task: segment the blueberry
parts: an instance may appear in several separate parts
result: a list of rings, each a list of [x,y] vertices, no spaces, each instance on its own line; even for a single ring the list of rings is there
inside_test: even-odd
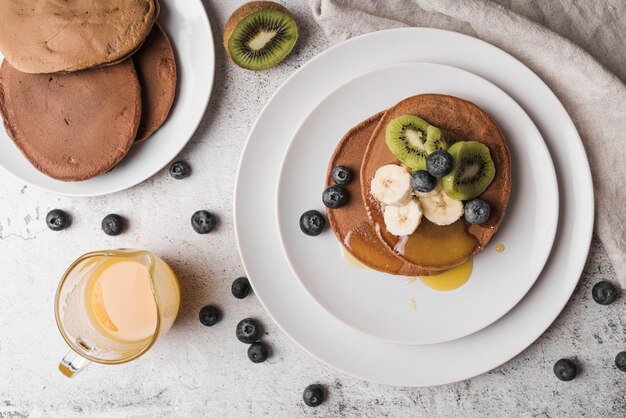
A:
[[[342,186],[336,185],[332,185],[325,189],[322,195],[322,200],[325,206],[329,208],[339,208],[347,204],[348,200],[348,193]]]
[[[425,193],[431,192],[435,188],[437,183],[437,179],[424,170],[419,170],[414,172],[411,178],[411,186],[416,192]]]
[[[574,362],[568,359],[559,359],[555,364],[553,370],[558,379],[565,381],[571,381],[576,377],[577,373],[577,368]]]
[[[608,305],[612,303],[616,299],[617,295],[617,290],[613,284],[607,281],[603,281],[596,283],[592,289],[592,296],[595,301],[599,304],[604,305]]]
[[[351,182],[353,176],[353,172],[348,167],[342,166],[335,166],[331,171],[331,177],[335,184],[341,185],[345,185]]]
[[[466,202],[464,210],[465,218],[469,223],[474,224],[482,224],[488,220],[490,215],[490,205],[485,201],[479,198],[476,198],[467,202]]]
[[[110,236],[115,236],[120,235],[123,231],[125,226],[125,222],[123,218],[119,215],[115,214],[109,214],[103,218],[101,223],[101,227],[104,233]]]
[[[305,234],[311,236],[316,236],[320,234],[324,229],[326,225],[326,221],[324,217],[321,213],[316,210],[309,210],[301,215],[299,223],[301,231]]]
[[[303,399],[306,405],[312,407],[316,407],[322,404],[324,400],[324,389],[321,385],[317,384],[313,384],[306,387],[303,393]]]
[[[193,228],[197,233],[202,234],[206,234],[212,231],[216,225],[217,221],[216,217],[211,213],[205,210],[201,210],[194,213],[191,218],[191,224]]]
[[[234,297],[238,299],[243,299],[247,296],[249,292],[251,287],[249,281],[246,277],[239,277],[233,281],[231,287],[231,291]]]
[[[255,319],[247,318],[242,320],[237,324],[236,329],[236,336],[238,340],[244,343],[249,344],[256,342],[260,338],[261,334],[261,328],[259,323]]]
[[[446,175],[450,173],[453,167],[453,159],[452,155],[445,151],[441,150],[437,150],[426,157],[426,168],[428,172],[433,176],[438,178]]]
[[[173,178],[178,180],[183,179],[187,177],[191,174],[191,169],[189,165],[184,161],[177,161],[172,163],[169,169],[169,173]]]
[[[618,369],[622,371],[626,372],[626,350],[622,352],[618,353],[616,357],[615,358],[615,364]]]
[[[212,326],[216,324],[219,320],[221,315],[219,310],[216,306],[208,305],[202,308],[199,312],[199,319],[202,324],[206,326]]]
[[[62,210],[58,209],[54,209],[49,212],[46,216],[46,223],[49,228],[54,231],[59,231],[64,229],[69,226],[69,216]]]
[[[247,353],[250,360],[254,363],[259,363],[263,362],[267,359],[268,355],[268,351],[266,345],[261,342],[253,342],[249,347]]]

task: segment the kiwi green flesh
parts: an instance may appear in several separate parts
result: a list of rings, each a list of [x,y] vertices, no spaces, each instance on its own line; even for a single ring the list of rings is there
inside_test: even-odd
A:
[[[291,52],[298,38],[298,32],[296,23],[292,17],[285,13],[278,10],[259,10],[243,18],[236,26],[228,40],[228,46],[229,54],[235,63],[244,68],[252,70],[264,70],[276,66]]]
[[[403,115],[392,120],[386,127],[386,143],[390,150],[398,159],[402,163],[412,170],[423,170],[426,166],[426,157],[428,153],[425,147],[427,134],[426,131],[430,125],[425,121],[417,116],[409,115]]]
[[[450,197],[456,200],[469,200],[477,197],[484,192],[492,181],[495,175],[495,167],[490,155],[489,149],[483,144],[475,141],[463,141],[456,143],[449,147],[448,152],[454,157],[454,165],[451,173],[444,177],[442,182],[444,190]]]
[[[428,154],[430,154],[438,150],[447,150],[449,146],[447,135],[444,131],[432,125],[427,128],[426,135],[426,140],[425,147]]]

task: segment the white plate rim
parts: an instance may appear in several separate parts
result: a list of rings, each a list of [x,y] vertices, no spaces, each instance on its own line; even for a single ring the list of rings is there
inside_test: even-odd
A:
[[[204,5],[201,0],[194,0],[197,7],[201,7],[202,13],[197,16],[201,18],[209,43],[207,47],[209,51],[209,64],[212,70],[206,75],[208,88],[202,105],[195,117],[189,125],[194,127],[189,132],[186,139],[180,142],[178,148],[172,148],[169,159],[165,160],[160,164],[156,164],[149,172],[132,180],[127,183],[113,187],[103,187],[99,190],[94,192],[84,191],[67,191],[53,190],[44,186],[34,183],[18,173],[8,169],[0,162],[0,170],[8,174],[23,183],[38,190],[60,196],[77,197],[93,197],[111,194],[126,190],[144,182],[155,175],[166,166],[179,154],[192,138],[201,122],[204,115],[209,104],[214,82],[215,70],[215,57],[214,40],[211,25]],[[4,58],[0,52],[0,63]],[[163,9],[163,3],[168,2],[168,0],[161,0]],[[143,146],[140,143],[133,146]],[[169,0],[176,4],[176,0]],[[161,23],[160,16],[157,22]],[[72,183],[62,182],[67,185]]]
[[[243,170],[238,170],[236,178],[233,201],[234,209],[234,230],[243,266],[249,277],[261,304],[280,329],[305,351],[318,360],[336,369],[353,377],[385,385],[408,387],[424,387],[452,383],[474,377],[500,366],[519,354],[539,338],[558,316],[568,301],[575,288],[587,258],[582,256],[572,269],[579,274],[574,280],[570,280],[564,292],[568,295],[550,312],[550,316],[517,347],[503,355],[487,366],[450,378],[437,379],[427,383],[404,380],[400,383],[397,379],[391,380],[369,376],[361,370],[355,371],[331,362],[309,349],[286,330],[284,325],[269,308],[264,298],[258,294],[258,287],[250,273],[250,263],[243,251],[242,231],[239,225],[244,213],[239,201],[244,199],[237,193],[241,188]],[[491,50],[520,69],[535,86],[543,90],[549,99],[558,107],[558,111],[564,115],[565,127],[573,131],[573,146],[586,164],[582,167],[585,193],[589,196],[583,209],[587,214],[584,227],[579,221],[578,231],[582,250],[587,254],[591,243],[595,211],[591,172],[581,139],[569,115],[557,97],[542,79],[520,61],[506,52],[482,40],[462,34],[441,29],[423,28],[394,28],[366,34],[348,40],[331,47],[300,67],[299,71],[306,69],[324,54],[331,54],[347,45],[354,45],[361,42],[367,42],[376,37],[391,37],[396,33],[405,37],[424,35],[430,34],[436,36],[440,34],[456,37],[462,42],[473,42],[483,48]],[[286,79],[282,86],[274,92],[250,130],[240,158],[239,168],[245,163],[254,131],[259,125],[265,109],[271,105],[281,93],[283,88],[287,88],[298,73],[296,72]],[[407,60],[399,59],[393,62],[405,62]],[[509,312],[504,318],[513,314]],[[520,304],[524,303],[527,295]],[[561,225],[558,230],[563,231]],[[537,122],[531,114],[533,121]],[[534,293],[532,288],[530,294]]]
[[[336,88],[316,104],[303,119],[287,146],[281,161],[276,188],[275,215],[279,233],[279,238],[283,253],[294,275],[305,290],[315,301],[319,306],[339,321],[371,337],[378,338],[393,344],[424,345],[443,343],[467,336],[479,331],[495,322],[515,307],[532,287],[540,275],[551,253],[558,226],[559,198],[558,180],[550,152],[538,128],[522,107],[502,89],[484,78],[469,71],[448,65],[428,62],[417,62],[413,63],[403,63],[382,67],[358,76]],[[309,118],[335,94],[349,84],[384,71],[391,71],[396,68],[413,67],[444,67],[481,80],[500,93],[528,120],[529,127],[534,130],[540,139],[539,144],[541,151],[547,155],[550,162],[549,172],[553,188],[551,192],[556,198],[551,214],[555,219],[546,235],[550,243],[540,262],[534,278],[528,282],[528,286],[521,290],[519,296],[512,305],[495,315],[491,321],[483,325],[461,335],[439,341],[421,342],[393,340],[369,333],[361,327],[350,323],[337,315],[313,294],[310,289],[300,277],[290,257],[285,240],[286,233],[281,220],[280,190],[285,178],[284,174],[285,162],[295,142],[295,138],[299,136]]]

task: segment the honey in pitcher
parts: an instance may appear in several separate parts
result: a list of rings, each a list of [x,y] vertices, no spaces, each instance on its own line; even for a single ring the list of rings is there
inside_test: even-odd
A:
[[[151,281],[146,265],[132,259],[112,257],[103,262],[93,274],[86,288],[85,302],[90,321],[98,331],[107,337],[126,342],[137,342],[151,338],[156,331],[158,312],[151,285]]]

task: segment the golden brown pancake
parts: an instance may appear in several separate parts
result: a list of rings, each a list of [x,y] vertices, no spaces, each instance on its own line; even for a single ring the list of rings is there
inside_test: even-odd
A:
[[[504,137],[495,122],[483,111],[473,103],[451,96],[432,94],[425,94],[407,98],[389,109],[381,119],[370,140],[364,156],[361,171],[361,190],[371,225],[374,229],[379,228],[379,236],[388,249],[399,255],[403,260],[425,269],[449,269],[462,263],[483,249],[497,231],[506,210],[511,188],[510,159]],[[385,139],[386,126],[392,119],[405,114],[417,115],[432,124],[451,132],[456,141],[479,141],[488,147],[496,169],[495,179],[480,197],[491,205],[491,215],[487,222],[481,225],[472,225],[461,219],[449,226],[434,225],[424,218],[414,234],[404,241],[386,231],[381,205],[374,200],[369,193],[371,181],[377,169],[385,164],[399,164],[398,160],[387,147]]]
[[[0,0],[0,50],[13,67],[23,72],[40,73],[69,72],[119,62],[127,57],[139,48],[150,31],[158,13],[158,7],[154,0]]]
[[[66,74],[29,74],[18,71],[5,60],[0,69],[0,110],[7,133],[31,164],[41,172],[55,179],[66,181],[79,181],[91,178],[110,170],[127,154],[135,138],[141,115],[141,90],[132,60],[128,59],[116,65]]]
[[[176,71],[176,64],[172,47],[164,30],[156,23],[143,45],[137,53],[133,55],[133,59],[142,89],[142,116],[136,141],[144,140],[153,134],[167,119],[175,97],[177,76]]]
[[[336,209],[327,209],[327,218],[332,229],[345,249],[358,260],[372,269],[396,275],[416,276],[431,272],[406,262],[396,255],[385,245],[381,241],[369,221],[361,193],[361,188],[359,174],[367,145],[379,121],[383,118],[384,111],[365,120],[345,134],[337,146],[329,162],[326,186],[332,185],[331,170],[340,164],[349,168],[355,173],[355,177],[349,184],[344,186],[350,195],[350,199],[347,205]]]

